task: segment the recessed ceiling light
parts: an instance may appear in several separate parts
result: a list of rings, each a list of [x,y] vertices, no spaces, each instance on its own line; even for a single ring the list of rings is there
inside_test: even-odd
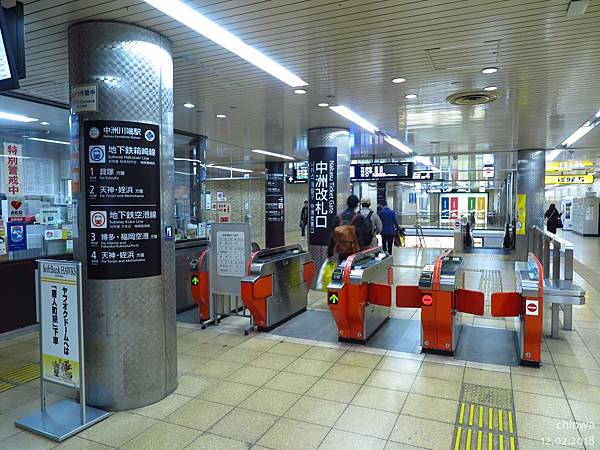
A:
[[[256,66],[292,87],[306,86],[308,84],[297,76],[255,48],[249,45],[233,34],[209,19],[195,9],[189,6],[180,0],[145,0],[145,2],[153,6],[164,13],[195,31],[242,58],[248,62]]]
[[[319,103],[318,106],[321,107],[328,107],[329,105],[328,103],[322,102],[323,103]]]
[[[407,99],[413,99],[417,98],[417,94],[406,94],[405,97]]]
[[[292,92],[294,92],[294,94],[303,95],[301,94],[305,94],[308,92],[304,89],[296,89]]]
[[[405,82],[407,80],[404,78],[395,78],[391,80],[393,84],[394,83],[397,84]]]
[[[44,121],[42,122],[40,122],[40,124],[45,126],[50,125],[50,122]]]
[[[216,117],[219,118],[225,118],[228,117],[224,114],[217,114]]]
[[[484,91],[495,91],[499,88],[495,86],[488,86],[483,88]]]
[[[185,103],[183,106],[186,108],[194,108],[195,106],[194,104],[187,102],[189,103]]]
[[[488,67],[483,69],[480,71],[484,74],[490,74],[495,73],[499,70],[498,69],[497,67]]]

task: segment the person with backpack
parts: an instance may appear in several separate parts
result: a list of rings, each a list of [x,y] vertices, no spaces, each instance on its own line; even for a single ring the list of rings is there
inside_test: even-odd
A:
[[[394,239],[397,233],[400,233],[401,229],[397,221],[395,212],[387,206],[387,202],[383,201],[382,208],[379,213],[378,213],[382,223],[382,233],[381,231],[382,238],[383,250],[392,256]]]
[[[355,195],[350,195],[347,200],[347,208],[333,220],[332,227],[332,232],[329,239],[327,254],[330,261],[336,253],[340,262],[349,256],[369,246],[371,242],[371,229],[362,215],[356,211],[359,204],[359,198]]]
[[[371,228],[371,232],[370,247],[378,247],[377,235],[382,232],[382,224],[381,220],[377,214],[370,208],[371,204],[370,198],[365,196],[361,200],[361,205],[360,214],[364,217],[367,222],[367,225]]]
[[[554,203],[549,205],[549,209],[545,212],[544,217],[546,221],[546,225],[548,232],[556,234],[558,228],[563,228],[562,219],[561,220],[562,213],[559,212]]]

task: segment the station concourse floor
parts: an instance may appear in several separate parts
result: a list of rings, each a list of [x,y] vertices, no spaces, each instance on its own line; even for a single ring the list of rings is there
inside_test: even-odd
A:
[[[0,449],[247,449],[375,449],[406,450],[418,448],[453,450],[465,386],[489,387],[512,398],[515,432],[514,449],[564,449],[569,447],[593,449],[600,438],[600,358],[600,258],[597,248],[600,239],[566,237],[576,244],[575,281],[587,290],[586,305],[574,307],[574,331],[561,331],[561,340],[544,339],[541,369],[480,364],[452,358],[382,350],[355,345],[282,337],[273,332],[242,335],[248,320],[236,317],[226,318],[220,326],[202,330],[193,324],[177,323],[179,385],[176,392],[157,404],[126,412],[120,412],[60,444],[15,428],[14,420],[39,409],[38,333],[32,332],[0,338]],[[514,286],[513,263],[493,255],[470,255],[466,257],[466,287],[486,291],[511,291]],[[394,276],[396,284],[415,284],[422,265],[432,262],[439,249],[406,249],[394,251]],[[464,324],[505,329],[513,326],[510,320],[461,316]],[[419,321],[419,310],[393,308],[392,317]],[[310,309],[325,309],[324,292],[310,291]],[[49,404],[64,398],[65,390],[50,385]],[[482,447],[489,448],[485,436]],[[505,450],[513,450],[507,440]],[[482,450],[474,442],[472,450]]]

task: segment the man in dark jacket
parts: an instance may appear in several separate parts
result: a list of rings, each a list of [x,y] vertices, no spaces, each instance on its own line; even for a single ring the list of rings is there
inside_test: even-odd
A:
[[[331,226],[327,254],[328,258],[332,258],[334,254],[335,244],[333,237],[333,230],[337,227],[343,225],[348,225],[351,223],[354,225],[360,249],[365,248],[369,246],[371,239],[370,235],[371,231],[366,220],[361,214],[356,211],[359,204],[359,198],[355,195],[350,195],[347,200],[347,208],[343,211],[341,215],[335,218]],[[338,255],[340,262],[350,255]],[[342,220],[340,221],[340,216]]]
[[[303,207],[301,211],[300,220],[301,235],[304,239],[305,235],[305,230],[308,223],[308,208],[309,202],[305,201]]]
[[[396,217],[396,213],[387,206],[387,202],[384,201],[382,204],[382,208],[378,213],[382,223],[382,233],[381,231],[382,238],[383,250],[392,256],[394,238],[395,234],[400,230]]]

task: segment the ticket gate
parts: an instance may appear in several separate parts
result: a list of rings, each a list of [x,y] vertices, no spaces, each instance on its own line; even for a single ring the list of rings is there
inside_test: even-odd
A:
[[[331,282],[328,286],[327,299],[328,307],[336,323],[338,331],[338,340],[361,343],[365,343],[383,324],[389,318],[392,296],[393,270],[393,258],[378,248],[374,248],[351,255],[334,269]]]
[[[242,300],[251,313],[256,327],[262,331],[267,331],[290,319],[306,310],[308,299],[308,292],[313,282],[316,272],[316,266],[309,252],[303,250],[301,246],[297,244],[281,247],[261,250],[252,254],[249,262],[248,275],[241,280],[241,294]]]
[[[209,320],[210,316],[210,297],[209,274],[209,258],[210,250],[206,249],[200,253],[199,258],[195,259],[190,262],[190,276],[192,296],[193,299],[198,306],[199,319],[201,323]]]
[[[456,316],[458,312],[462,312],[482,316],[484,312],[484,293],[464,289],[464,261],[462,257],[452,256],[452,250],[447,250],[437,257],[433,264],[425,266],[420,276],[418,286],[396,286],[396,307],[421,308],[421,344],[423,353],[432,353],[452,356],[456,350],[460,333],[459,325]]]

